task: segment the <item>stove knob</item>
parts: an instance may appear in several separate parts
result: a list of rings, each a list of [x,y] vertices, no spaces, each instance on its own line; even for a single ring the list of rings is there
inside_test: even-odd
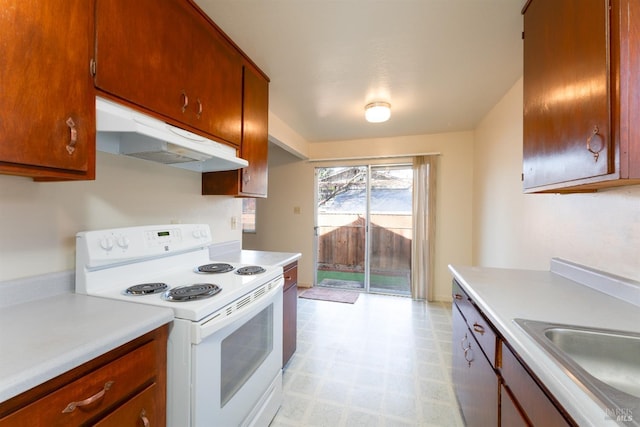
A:
[[[207,237],[207,232],[206,230],[196,229],[192,232],[194,238],[198,239]]]
[[[100,240],[100,247],[105,250],[108,251],[112,250],[113,248],[113,239],[110,237],[105,237]]]
[[[129,247],[130,241],[126,236],[119,236],[117,240],[117,243],[120,248],[126,249]]]

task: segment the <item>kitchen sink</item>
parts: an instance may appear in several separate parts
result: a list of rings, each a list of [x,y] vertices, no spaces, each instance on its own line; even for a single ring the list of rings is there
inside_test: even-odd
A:
[[[524,319],[514,319],[515,323],[519,326],[530,336],[568,373],[570,378],[580,386],[602,406],[606,416],[615,420],[621,425],[640,426],[640,334],[627,332],[544,322]]]

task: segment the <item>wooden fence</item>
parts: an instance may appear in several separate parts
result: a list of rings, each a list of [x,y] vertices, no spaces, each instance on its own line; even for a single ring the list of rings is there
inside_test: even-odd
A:
[[[350,224],[333,228],[329,231],[319,236],[318,261],[318,269],[323,270],[358,272],[364,272],[365,250],[365,218],[359,218]],[[371,248],[370,265],[372,271],[405,271],[410,270],[411,250],[411,239],[401,234],[407,230],[382,227],[372,223],[370,236],[371,240]]]

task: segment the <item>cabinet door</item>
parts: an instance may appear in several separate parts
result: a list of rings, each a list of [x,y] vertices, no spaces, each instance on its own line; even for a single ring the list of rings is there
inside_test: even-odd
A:
[[[249,67],[245,65],[243,83],[243,113],[241,157],[249,162],[248,167],[238,170],[206,173],[202,174],[202,195],[229,195],[249,197],[267,197],[268,175],[268,80]]]
[[[191,17],[185,2],[170,0],[159,2],[151,0],[96,0],[96,26],[95,49],[96,67],[95,84],[97,88],[166,116],[181,119],[183,114],[182,108],[187,89],[185,85],[191,51],[188,43]]]
[[[249,162],[249,166],[241,170],[242,181],[241,190],[243,194],[266,197],[268,180],[267,166],[268,158],[268,82],[261,76],[246,66],[244,72],[243,110],[243,136],[241,153],[243,158]]]
[[[192,88],[189,93],[191,94],[189,113],[186,118],[193,126],[210,132],[238,146],[241,144],[242,119],[242,88],[243,82],[242,67],[238,53],[224,40],[209,27],[201,24],[193,29],[193,62],[190,68],[191,72],[187,79]]]
[[[608,0],[532,0],[524,13],[524,124],[523,177],[525,189],[603,175],[614,172],[614,153],[611,126],[611,98],[612,94],[610,81],[609,12]]]
[[[89,69],[93,23],[92,4],[81,0],[3,0],[0,4],[0,56],[3,62],[0,71],[0,171],[12,174],[31,176],[36,178],[93,179],[95,167],[95,120],[94,95]]]
[[[501,386],[500,399],[500,418],[501,426],[510,427],[526,427],[530,425],[521,411],[513,400],[508,390],[503,386]]]
[[[242,70],[240,59],[229,44],[189,1],[181,0],[167,0],[160,2],[152,0],[96,0],[96,35],[95,44],[96,66],[95,85],[99,89],[166,117],[209,134],[215,138],[240,145]]]
[[[458,309],[454,306],[452,310],[453,335],[452,350],[453,354],[452,377],[456,393],[464,418],[466,425],[470,427],[475,426],[481,427],[498,426],[498,403],[499,385],[497,376],[474,339]]]
[[[502,347],[502,375],[504,380],[505,386],[510,392],[518,403],[524,413],[534,426],[565,427],[573,424],[566,420],[560,411],[521,364],[509,348],[503,342]]]

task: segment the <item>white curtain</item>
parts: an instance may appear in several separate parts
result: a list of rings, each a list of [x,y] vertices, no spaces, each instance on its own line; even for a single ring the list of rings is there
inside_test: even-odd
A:
[[[414,300],[434,301],[434,269],[433,265],[435,236],[435,212],[436,170],[437,156],[415,156],[413,163],[413,232],[411,262],[411,293]]]

